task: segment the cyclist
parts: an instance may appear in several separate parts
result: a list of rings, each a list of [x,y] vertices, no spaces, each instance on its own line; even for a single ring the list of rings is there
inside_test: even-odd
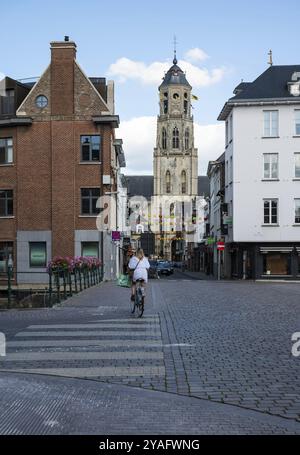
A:
[[[137,280],[142,279],[146,284],[148,280],[148,270],[150,266],[148,259],[145,257],[143,249],[139,248],[141,249],[138,249],[136,255],[131,257],[130,261],[129,262],[128,267],[131,272],[133,272],[132,280],[131,293],[131,300],[133,301],[135,300],[136,282]]]

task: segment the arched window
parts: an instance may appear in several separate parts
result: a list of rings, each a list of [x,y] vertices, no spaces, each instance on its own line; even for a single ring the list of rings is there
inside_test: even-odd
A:
[[[175,213],[175,205],[173,202],[170,206],[170,224],[171,230],[173,233],[174,229],[174,225]]]
[[[166,174],[166,193],[170,193],[171,191],[171,176],[170,171],[167,171]]]
[[[185,150],[189,149],[189,130],[188,127],[185,131]]]
[[[162,130],[162,149],[165,150],[166,150],[167,146],[167,135],[166,130],[164,127]]]
[[[173,142],[172,140],[173,149],[178,149],[179,147],[179,131],[177,127],[176,126],[173,130]]]
[[[166,114],[168,113],[168,93],[166,92],[164,92],[163,107],[163,113]]]
[[[181,174],[181,186],[182,194],[185,194],[186,192],[186,172],[184,169]]]

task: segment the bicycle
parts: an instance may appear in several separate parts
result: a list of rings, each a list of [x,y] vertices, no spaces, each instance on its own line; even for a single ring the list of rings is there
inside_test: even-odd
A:
[[[136,311],[138,318],[142,317],[144,310],[144,301],[145,295],[144,280],[139,278],[136,282],[135,300],[131,302],[131,312],[133,315]]]

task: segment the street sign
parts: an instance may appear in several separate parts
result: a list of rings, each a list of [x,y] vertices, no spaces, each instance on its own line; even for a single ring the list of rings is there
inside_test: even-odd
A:
[[[217,250],[222,251],[226,250],[225,249],[225,243],[222,241],[218,241],[217,244]]]
[[[112,231],[112,241],[120,241],[121,237],[121,232],[119,231]]]

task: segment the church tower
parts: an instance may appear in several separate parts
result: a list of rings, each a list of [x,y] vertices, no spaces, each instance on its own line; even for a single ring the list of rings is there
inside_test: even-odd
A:
[[[157,121],[157,132],[156,147],[154,150],[154,195],[182,195],[197,196],[198,167],[197,149],[194,148],[194,140],[193,117],[191,113],[191,87],[186,78],[184,73],[177,64],[176,54],[172,63],[173,64],[166,74],[159,88],[159,106],[160,112]]]
[[[194,138],[193,117],[191,111],[191,92],[192,88],[186,78],[185,74],[177,64],[176,52],[175,52],[173,64],[165,75],[163,81],[159,87],[159,113],[157,121],[157,133],[156,146],[154,150],[154,195],[157,196],[190,196],[192,200],[197,195],[198,189],[198,162],[197,149],[194,148]],[[175,259],[172,251],[171,241],[160,242],[160,247],[156,241],[157,246],[156,250],[158,255],[163,255],[168,259]]]

